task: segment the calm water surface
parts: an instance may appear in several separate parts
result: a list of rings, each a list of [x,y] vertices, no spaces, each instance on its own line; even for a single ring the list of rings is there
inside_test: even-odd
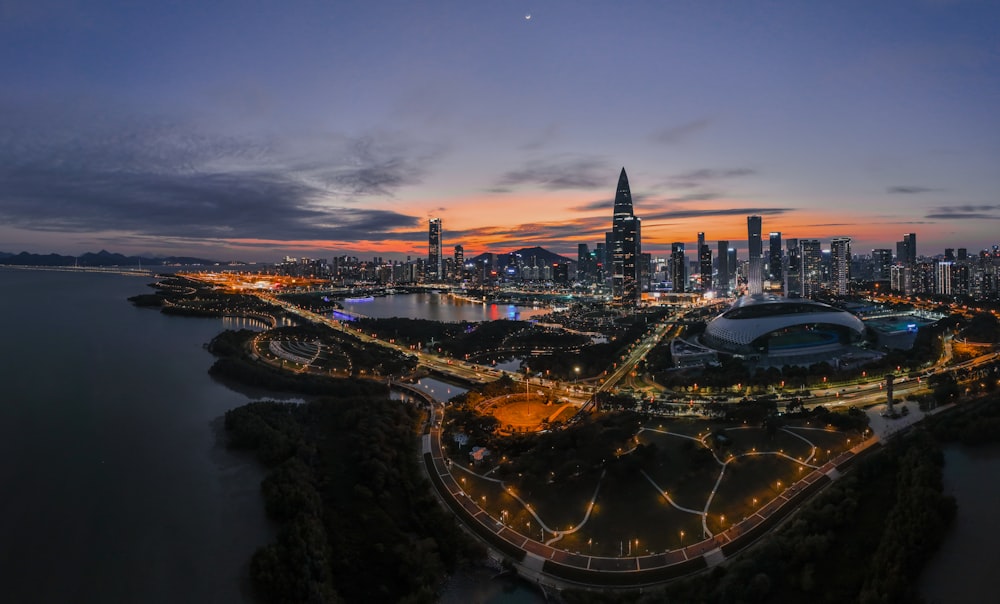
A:
[[[1000,588],[1000,577],[996,570],[997,543],[1000,539],[1000,516],[996,507],[1000,499],[1000,445],[965,447],[953,445],[945,448],[944,491],[957,499],[958,513],[953,526],[939,550],[928,563],[920,581],[920,592],[929,603],[944,604],[995,601]]]
[[[446,294],[419,293],[421,294],[399,294],[374,298],[372,301],[343,303],[345,309],[368,317],[379,318],[401,317],[450,322],[468,321],[473,322],[506,319],[525,320],[548,313],[549,309],[502,304],[475,303],[452,297]]]
[[[126,297],[149,291],[143,279],[123,276],[0,269],[0,308],[4,336],[0,354],[3,380],[0,401],[0,591],[3,602],[250,602],[246,587],[246,564],[255,549],[273,538],[259,494],[260,470],[252,460],[228,452],[218,439],[221,414],[249,399],[215,382],[206,373],[213,359],[201,346],[224,328],[220,320],[168,317],[149,309],[134,309]]]

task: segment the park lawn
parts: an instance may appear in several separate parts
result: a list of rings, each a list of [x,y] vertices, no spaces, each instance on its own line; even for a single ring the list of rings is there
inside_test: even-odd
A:
[[[784,457],[767,454],[758,454],[740,457],[729,463],[709,508],[708,525],[713,532],[718,532],[752,514],[812,468],[805,467],[800,473],[800,465]],[[781,487],[776,483],[781,480]],[[754,497],[758,501],[754,505]],[[723,524],[722,515],[726,519]]]
[[[598,485],[601,474],[597,472],[588,472],[576,478],[542,485],[533,489],[530,493],[518,491],[521,497],[531,505],[548,526],[556,530],[566,530],[568,526],[575,526],[585,517],[589,503]],[[602,490],[607,485],[601,484]]]
[[[656,431],[661,429],[648,427],[637,435],[639,443],[647,446],[655,445],[658,454],[664,462],[668,461],[674,465],[678,464],[687,459],[685,451],[693,447],[697,448],[704,447],[699,442],[693,441],[690,437],[676,433],[667,433]]]
[[[616,557],[623,549],[627,556],[629,539],[633,544],[633,553],[659,552],[679,548],[681,540],[680,532],[685,531],[685,542],[689,544],[698,540],[701,534],[701,516],[679,511],[669,505],[640,472],[630,472],[618,480],[606,479],[589,520],[578,532],[563,538],[557,545],[571,551],[596,555]],[[639,539],[639,547],[635,546],[635,539]]]
[[[515,505],[519,505],[505,493],[500,484],[460,470],[452,469],[451,473],[462,489],[467,494],[482,507],[492,513],[493,509],[503,509],[498,507],[501,497],[510,499]]]
[[[666,418],[662,418],[645,423],[644,427],[651,429],[657,429],[698,438],[702,437],[709,433],[714,429],[720,427],[724,428],[733,424],[719,421],[696,420],[683,418],[674,419]]]
[[[846,443],[849,437],[854,445],[861,441],[857,432],[846,432],[823,428],[815,428],[811,426],[785,426],[789,430],[800,435],[812,442],[819,450],[817,460],[822,463],[853,446]]]
[[[643,436],[649,435],[651,442],[655,442],[657,447],[655,459],[646,462],[643,468],[661,489],[667,492],[673,501],[680,506],[697,510],[702,510],[722,468],[710,450],[699,443],[686,439],[653,433],[646,431]]]
[[[781,452],[795,458],[807,459],[813,446],[792,434],[778,429],[771,438],[767,435],[767,429],[755,427],[736,427],[725,430],[725,436],[731,439],[731,443],[723,447],[716,447],[716,454],[721,459],[725,459],[730,455],[739,455],[755,451],[760,452],[770,451]]]

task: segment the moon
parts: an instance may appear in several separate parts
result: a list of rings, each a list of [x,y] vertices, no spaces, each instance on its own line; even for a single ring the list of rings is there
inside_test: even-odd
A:
[[[529,13],[524,16],[525,20],[530,21],[532,17],[533,16]]]

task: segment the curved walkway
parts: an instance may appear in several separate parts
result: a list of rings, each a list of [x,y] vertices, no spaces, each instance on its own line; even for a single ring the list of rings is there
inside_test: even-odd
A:
[[[774,453],[813,470],[744,520],[717,534],[707,532],[706,516],[712,497],[701,512],[677,504],[644,472],[648,481],[671,505],[681,511],[701,516],[708,538],[683,548],[644,556],[606,557],[579,554],[553,547],[563,536],[580,530],[588,521],[604,477],[603,473],[582,521],[568,531],[552,531],[527,502],[509,491],[553,538],[545,542],[536,541],[495,519],[466,493],[451,474],[451,468],[459,468],[479,478],[504,485],[502,481],[471,472],[459,464],[450,464],[443,452],[440,429],[433,420],[433,426],[424,437],[423,446],[425,466],[438,493],[467,526],[490,545],[515,561],[522,575],[551,587],[562,588],[570,585],[639,586],[663,582],[719,563],[756,540],[815,491],[839,476],[838,468],[846,467],[879,442],[876,437],[865,440],[819,467],[779,452],[752,452],[717,461],[722,467],[711,495],[716,491],[728,464],[738,457]],[[706,446],[699,438],[645,427],[650,431],[697,441]]]

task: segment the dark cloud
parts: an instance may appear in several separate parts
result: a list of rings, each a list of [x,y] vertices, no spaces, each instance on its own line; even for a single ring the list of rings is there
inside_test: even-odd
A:
[[[675,175],[668,179],[667,185],[674,188],[693,188],[702,185],[707,182],[715,182],[723,180],[758,174],[756,170],[748,168],[721,169],[713,169],[705,168],[690,171]]]
[[[712,192],[702,192],[700,193],[693,193],[667,199],[667,201],[673,202],[681,202],[679,203],[694,201],[705,201],[718,199],[724,196],[720,193]]]
[[[888,186],[886,192],[890,194],[920,194],[922,193],[938,191],[938,189],[931,188],[920,186],[912,186],[903,185],[899,186]]]
[[[683,142],[688,139],[693,135],[707,128],[711,122],[708,117],[688,122],[675,126],[667,127],[652,134],[651,139],[655,142],[666,144],[675,144]]]
[[[238,239],[355,241],[385,238],[387,232],[418,226],[420,219],[393,211],[361,208],[343,204],[365,195],[390,196],[397,188],[419,181],[435,151],[421,153],[389,136],[337,141],[326,150],[333,159],[327,164],[297,161],[270,142],[248,141],[230,137],[214,137],[169,123],[132,124],[122,121],[113,128],[81,126],[70,135],[40,129],[33,137],[21,136],[16,129],[0,122],[0,221],[23,229],[80,233],[106,231],[125,235],[183,239]]]
[[[365,137],[349,141],[346,156],[336,165],[325,169],[328,184],[335,190],[351,196],[390,196],[399,188],[421,182],[426,164],[436,158],[440,151],[436,149],[418,150],[391,137],[383,139],[372,136]]]
[[[610,226],[610,218],[598,217],[587,217],[555,222],[530,223],[500,227],[489,226],[457,231],[448,231],[448,236],[453,239],[466,241],[477,240],[503,240],[503,246],[515,248],[527,245],[544,245],[548,248],[562,243],[575,249],[576,243],[581,237],[589,237],[603,241],[604,233]]]
[[[795,208],[775,208],[737,208],[703,209],[667,210],[655,213],[644,214],[640,216],[644,220],[654,220],[683,219],[739,215],[743,216],[750,215],[778,215],[795,211]]]
[[[937,220],[966,220],[970,219],[983,220],[995,220],[1000,219],[1000,204],[983,204],[979,205],[971,204],[962,204],[964,205],[940,207],[932,209],[925,217],[926,219]]]
[[[608,187],[610,182],[614,182],[618,173],[603,160],[588,158],[569,158],[561,160],[532,162],[520,170],[509,171],[502,176],[497,184],[501,187],[508,187],[525,184],[538,185],[550,190],[573,189],[590,189]]]

